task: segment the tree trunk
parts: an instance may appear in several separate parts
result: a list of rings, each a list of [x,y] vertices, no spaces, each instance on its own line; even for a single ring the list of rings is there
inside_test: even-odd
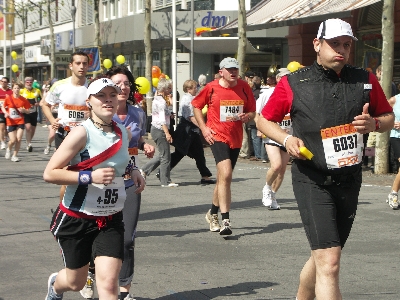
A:
[[[242,76],[245,71],[245,63],[246,47],[247,41],[246,30],[247,22],[246,24],[246,19],[245,0],[238,0],[239,2],[238,23],[238,37],[239,35],[238,46],[237,58],[239,65],[239,71]]]
[[[145,0],[145,13],[144,40],[146,60],[145,76],[149,81],[152,87],[152,62],[153,64],[152,58],[153,52],[151,42],[151,0]],[[151,117],[152,109],[152,101],[153,97],[152,88],[150,90],[146,95],[146,99],[147,115]]]
[[[394,10],[395,0],[383,0],[382,27],[383,44],[382,51],[382,76],[381,80],[382,88],[388,100],[391,96],[391,88],[393,72],[394,39]],[[383,174],[388,173],[389,143],[389,131],[384,133],[378,133],[376,141],[375,162],[374,170],[376,174]]]

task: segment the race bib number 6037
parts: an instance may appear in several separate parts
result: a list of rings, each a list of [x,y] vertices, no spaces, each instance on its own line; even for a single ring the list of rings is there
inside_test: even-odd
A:
[[[327,167],[332,169],[359,164],[362,160],[363,146],[363,141],[362,134],[358,133],[352,124],[345,124],[343,125],[322,129],[321,130],[321,134]]]

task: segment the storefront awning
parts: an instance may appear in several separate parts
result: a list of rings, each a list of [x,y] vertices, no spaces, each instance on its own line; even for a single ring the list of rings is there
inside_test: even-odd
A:
[[[238,37],[194,37],[194,53],[211,54],[221,53],[225,54],[236,53],[238,49]],[[191,37],[182,37],[177,40],[182,43],[187,49],[191,50]],[[255,49],[249,41],[247,41],[246,50],[246,54],[253,53],[261,53],[256,49]]]
[[[249,31],[301,24],[313,22],[317,22],[325,20],[329,18],[341,18],[350,17],[352,11],[363,7],[368,6],[380,1],[381,0],[343,0],[339,1],[335,0],[288,0],[284,1],[264,0],[257,5],[251,10],[247,12],[246,19],[247,24],[246,31]],[[214,31],[203,33],[202,36],[218,36],[227,33],[236,33],[238,30],[238,19]]]

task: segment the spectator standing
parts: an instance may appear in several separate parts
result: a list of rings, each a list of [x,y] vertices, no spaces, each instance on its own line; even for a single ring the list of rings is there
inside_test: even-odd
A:
[[[201,92],[201,91],[205,86],[207,83],[207,79],[206,75],[202,74],[200,75],[199,76],[198,80],[199,88],[197,90],[197,94]]]
[[[158,82],[157,91],[152,102],[152,119],[151,134],[156,144],[159,155],[153,158],[143,166],[140,172],[145,179],[153,171],[160,166],[160,179],[162,187],[176,187],[179,185],[170,181],[170,160],[171,162],[170,143],[174,142],[170,132],[171,110],[168,108],[170,95],[172,90],[172,81],[163,79]]]

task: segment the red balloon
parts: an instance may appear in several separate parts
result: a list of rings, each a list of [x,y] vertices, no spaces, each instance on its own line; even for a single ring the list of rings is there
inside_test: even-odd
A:
[[[159,78],[162,73],[161,70],[158,66],[153,66],[152,69],[152,78]]]
[[[162,73],[159,75],[159,79],[163,78],[166,79],[166,75],[163,73]]]

